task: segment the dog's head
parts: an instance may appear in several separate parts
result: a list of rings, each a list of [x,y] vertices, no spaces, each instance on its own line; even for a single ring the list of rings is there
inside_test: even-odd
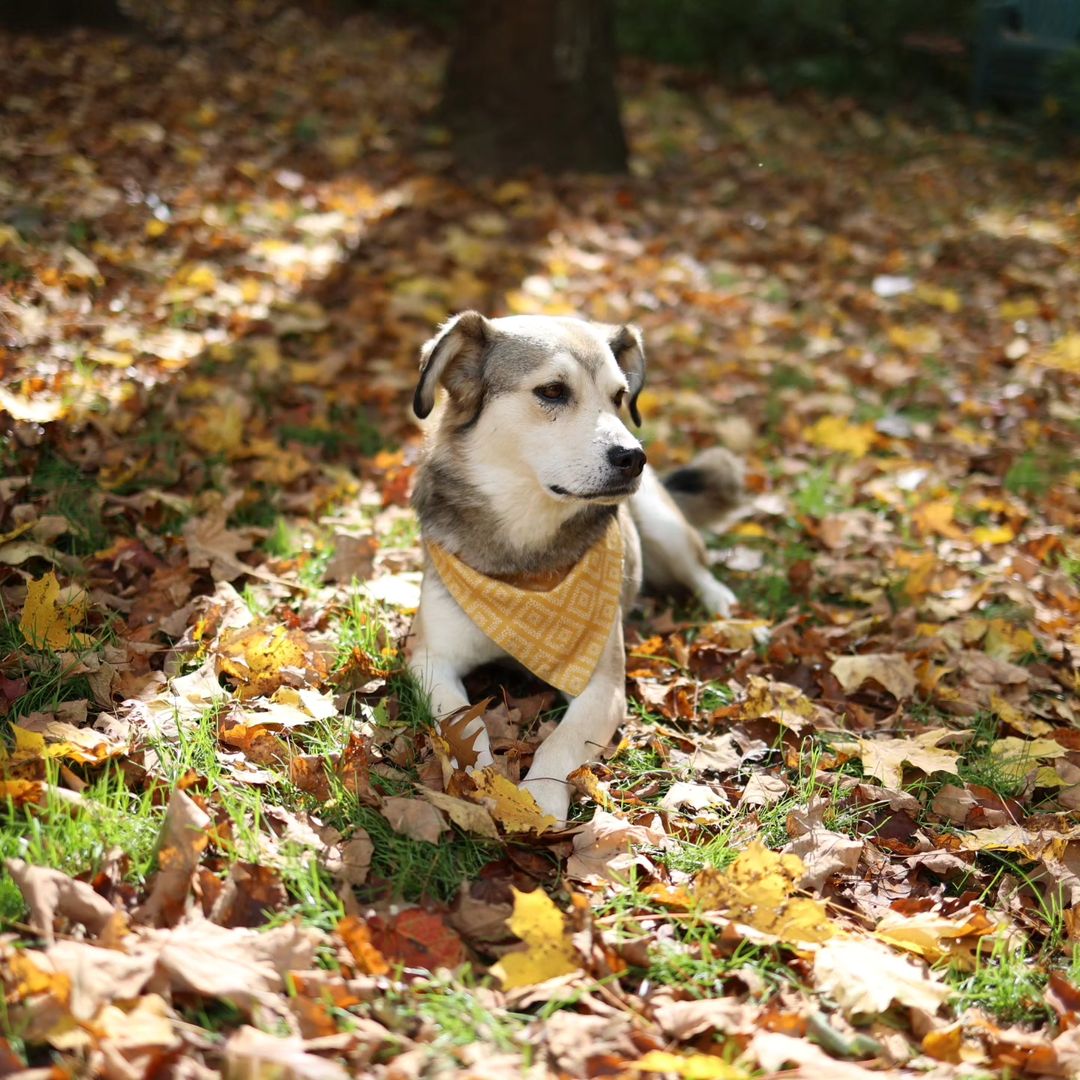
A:
[[[635,327],[598,324],[570,318],[522,315],[488,320],[473,310],[451,318],[422,349],[420,378],[414,397],[414,411],[423,419],[433,410],[437,385],[444,386],[449,396],[443,430],[459,443],[473,466],[532,479],[545,495],[559,501],[617,502],[636,491],[645,462],[644,451],[620,418],[625,412],[640,425],[637,401],[644,382],[645,358],[641,334]]]

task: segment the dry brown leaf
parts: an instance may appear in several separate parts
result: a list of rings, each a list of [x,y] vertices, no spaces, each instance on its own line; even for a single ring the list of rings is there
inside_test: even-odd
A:
[[[574,851],[567,863],[566,871],[568,878],[595,883],[606,881],[619,883],[627,881],[634,868],[641,872],[651,873],[655,869],[645,856],[634,851],[635,847],[657,847],[663,845],[667,837],[658,816],[654,816],[649,823],[635,823],[598,808],[592,818],[573,838]]]
[[[207,844],[211,818],[196,802],[183,791],[178,789],[171,795],[158,844],[158,868],[151,885],[148,897],[135,913],[135,920],[150,925],[172,924],[179,920],[188,905],[188,895],[202,852]]]
[[[880,780],[886,788],[900,788],[902,780],[902,768],[904,764],[909,764],[927,773],[943,772],[955,775],[960,755],[956,752],[939,748],[936,744],[955,733],[943,728],[935,728],[902,738],[866,739],[859,740],[861,758],[866,775]]]
[[[913,696],[917,684],[914,670],[906,657],[899,653],[879,653],[840,657],[833,662],[830,669],[846,692],[852,692],[871,679],[877,682],[898,700],[905,700]]]
[[[438,839],[448,828],[447,823],[438,809],[429,802],[414,798],[396,797],[389,797],[384,800],[381,811],[393,830],[412,839],[434,844],[438,843]]]
[[[183,533],[188,552],[189,563],[192,568],[209,568],[214,581],[231,581],[242,575],[253,573],[253,569],[237,558],[238,552],[251,550],[252,542],[244,533],[228,530],[226,523],[229,511],[222,505],[201,517],[192,517],[183,525]]]
[[[453,823],[463,830],[492,839],[498,839],[499,834],[494,821],[485,807],[444,793],[425,788],[421,792],[423,797],[448,816]]]
[[[478,727],[469,734],[466,729],[470,728],[475,720],[481,719],[494,698],[489,697],[481,701],[440,719],[438,723],[438,730],[449,747],[451,757],[458,768],[470,768],[476,764],[479,755],[474,747],[482,729]]]
[[[29,910],[29,922],[49,945],[55,940],[54,921],[59,916],[84,927],[93,934],[98,934],[116,913],[116,909],[87,883],[75,880],[59,871],[47,867],[30,865],[19,859],[10,859],[5,862],[12,879],[18,887]]]
[[[274,1035],[249,1026],[242,1026],[230,1036],[224,1047],[225,1068],[230,1080],[347,1080],[352,1074],[339,1063],[306,1051],[305,1040],[296,1035]]]
[[[225,999],[248,1011],[260,1004],[277,1015],[286,1012],[285,978],[289,971],[310,968],[323,935],[311,928],[292,923],[261,930],[242,928],[222,928],[195,914],[173,928],[139,931],[139,944],[156,954],[156,971],[176,993],[195,993],[211,999]]]
[[[952,994],[951,988],[923,966],[896,953],[880,942],[872,939],[845,938],[834,938],[822,944],[814,957],[814,977],[816,988],[828,995],[847,1013],[873,1015],[885,1012],[893,1002],[934,1013]]]
[[[781,852],[798,856],[804,864],[804,874],[798,883],[804,888],[815,891],[820,891],[828,879],[835,873],[854,873],[858,865],[864,846],[862,839],[854,839],[818,826],[812,828],[783,847]]]

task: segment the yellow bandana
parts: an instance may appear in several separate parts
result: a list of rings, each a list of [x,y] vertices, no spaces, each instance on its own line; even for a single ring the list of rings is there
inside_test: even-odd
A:
[[[623,541],[618,522],[613,520],[606,533],[554,587],[542,589],[523,587],[479,573],[433,542],[426,543],[428,554],[447,590],[471,619],[488,637],[542,680],[574,697],[587,687],[619,612],[623,579]]]

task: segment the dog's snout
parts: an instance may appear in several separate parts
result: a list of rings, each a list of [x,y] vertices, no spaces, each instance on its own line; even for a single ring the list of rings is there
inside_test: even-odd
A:
[[[641,474],[646,463],[646,454],[640,447],[611,447],[608,452],[609,463],[627,477],[635,477]]]

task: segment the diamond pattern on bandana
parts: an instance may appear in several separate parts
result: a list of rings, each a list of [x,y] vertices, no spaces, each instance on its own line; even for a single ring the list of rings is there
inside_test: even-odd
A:
[[[623,539],[617,520],[612,522],[604,536],[580,560],[560,583],[547,591],[530,590],[483,575],[432,541],[425,544],[430,559],[451,596],[488,637],[542,680],[572,696],[578,696],[589,683],[619,612],[623,579]]]

